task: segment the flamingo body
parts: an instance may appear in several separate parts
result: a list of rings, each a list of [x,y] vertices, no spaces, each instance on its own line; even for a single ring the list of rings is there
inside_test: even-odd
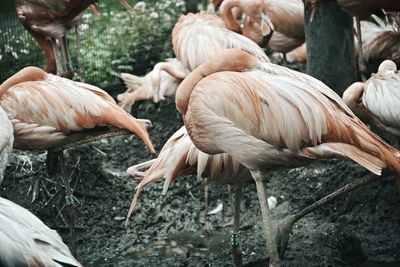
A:
[[[134,75],[126,73],[121,73],[121,77],[128,89],[125,93],[119,95],[118,98],[120,102],[120,106],[127,110],[129,110],[134,103],[138,101],[151,100],[156,103],[160,100],[164,100],[166,96],[173,96],[181,80],[162,68],[158,68],[159,64],[156,64],[152,71],[147,74],[143,77],[138,77]],[[186,69],[180,61],[176,59],[167,59],[166,63],[171,68],[176,69],[181,72],[186,72]],[[157,82],[159,86],[154,86]],[[157,77],[159,77],[159,81],[157,81]]]
[[[89,134],[88,130],[98,127],[110,127],[128,130],[142,138],[148,147],[153,150],[146,128],[142,123],[117,106],[114,100],[104,91],[94,86],[73,81],[44,72],[38,68],[30,67],[22,70],[4,83],[0,88],[3,93],[0,102],[13,124],[15,139],[14,147],[20,149],[48,149],[82,139]]]
[[[268,45],[273,51],[286,53],[294,49],[304,43],[305,39],[304,18],[304,7],[301,0],[292,0],[283,2],[278,0],[262,1],[226,0],[221,7],[222,11],[222,16],[227,27],[232,30],[237,32],[241,32],[246,36],[261,45],[263,42],[264,33],[262,27],[255,27],[256,23],[259,19],[258,9],[268,16],[274,28],[274,33],[269,41]],[[231,13],[233,7],[241,9],[245,15],[243,29],[240,29],[240,26],[236,19]]]
[[[346,105],[334,92],[321,82],[307,75],[270,63],[257,63],[254,57],[241,57],[246,52],[231,50],[224,55],[220,55],[220,63],[206,64],[195,73],[191,74],[180,86],[177,93],[177,107],[184,116],[184,121],[190,137],[197,148],[208,154],[227,153],[250,170],[300,166],[318,157],[339,156],[352,159],[378,175],[385,166],[390,165],[397,169],[400,165],[395,155],[396,151],[362,124]],[[212,71],[219,68],[223,70],[234,68],[240,69],[239,64],[241,64],[244,72]],[[375,144],[379,149],[373,148],[370,144]],[[237,62],[231,59],[237,56]]]
[[[400,100],[400,94],[399,90],[400,82],[400,76],[396,69],[394,61],[386,60],[380,66],[378,73],[374,74],[364,83],[355,83],[346,90],[343,95],[343,99],[354,112],[358,116],[367,123],[373,126],[389,132],[400,137],[400,113],[398,107]],[[389,65],[389,68],[385,69],[384,65]]]
[[[0,198],[0,243],[1,247],[0,256],[0,266],[25,266],[29,267],[38,266],[54,267],[69,266],[82,266],[72,255],[70,251],[56,231],[52,230],[33,214],[24,208],[4,198]]]
[[[390,59],[396,62],[400,62],[400,33],[397,26],[385,25],[383,22],[379,25],[371,22],[365,21],[361,21],[361,30],[363,35],[362,44],[363,48],[364,58],[366,62],[375,61],[381,62],[386,59]]]
[[[2,183],[4,171],[7,166],[8,162],[8,158],[12,151],[14,138],[13,133],[13,128],[11,123],[7,115],[4,110],[0,107],[0,184]]]
[[[255,56],[260,60],[264,62],[270,62],[268,58],[259,46],[252,41],[244,36],[228,30],[222,20],[214,15],[210,14],[190,14],[186,15],[182,15],[172,31],[173,50],[176,56],[183,64],[188,69],[192,71],[201,64],[207,61],[212,56],[217,54],[224,49],[231,48],[236,48],[243,49]]]
[[[399,173],[400,165],[399,152],[370,131],[351,111],[335,93],[321,82],[310,76],[270,63],[261,63],[254,57],[243,51],[236,49],[227,49],[197,68],[179,86],[176,95],[176,105],[183,117],[189,136],[197,148],[207,154],[227,153],[236,161],[248,168],[256,184],[257,192],[261,208],[268,253],[270,257],[270,266],[281,266],[270,215],[262,173],[269,170],[302,166],[318,158],[333,157],[343,157],[354,161],[376,174],[380,174],[384,168],[391,166]]]
[[[349,13],[354,16],[358,16],[362,18],[368,18],[372,14],[384,9],[387,11],[400,11],[400,2],[393,0],[382,0],[378,1],[370,0],[336,0],[339,6]]]

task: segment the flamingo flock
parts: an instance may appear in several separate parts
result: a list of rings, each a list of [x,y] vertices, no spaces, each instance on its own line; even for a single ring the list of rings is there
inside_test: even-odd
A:
[[[68,1],[58,5],[39,1],[15,0],[17,15],[28,31],[43,48],[48,61],[44,70],[37,67],[25,67],[0,85],[0,184],[5,179],[4,172],[13,149],[47,151],[47,164],[51,173],[59,172],[65,192],[70,235],[70,249],[65,245],[57,232],[49,228],[28,210],[4,198],[0,198],[0,266],[83,266],[75,257],[75,223],[78,200],[74,195],[64,157],[64,149],[124,134],[136,134],[151,152],[156,153],[147,130],[153,124],[148,120],[135,118],[129,113],[136,102],[149,100],[155,103],[175,95],[175,104],[183,122],[182,127],[172,135],[155,158],[132,166],[126,171],[130,177],[140,181],[134,194],[125,222],[127,228],[144,188],[155,182],[164,182],[162,194],[166,194],[179,175],[190,174],[206,181],[206,213],[208,183],[228,184],[234,191],[232,213],[233,217],[232,250],[235,266],[242,266],[242,253],[239,240],[242,188],[249,182],[255,183],[261,214],[257,216],[262,225],[266,253],[271,267],[282,266],[284,253],[289,244],[289,235],[294,224],[308,213],[340,195],[362,185],[385,176],[396,176],[396,183],[400,185],[400,152],[372,131],[369,126],[400,136],[400,115],[397,107],[400,101],[400,75],[396,65],[399,56],[398,43],[393,42],[398,33],[384,35],[378,26],[368,26],[369,22],[362,22],[367,38],[361,43],[368,58],[375,56],[370,47],[379,47],[381,52],[376,58],[382,61],[376,72],[366,82],[354,82],[344,93],[342,98],[322,82],[308,75],[271,62],[263,49],[268,46],[271,50],[284,53],[284,66],[289,62],[306,60],[306,42],[304,34],[304,6],[301,0],[280,1],[242,0],[208,1],[207,12],[182,15],[171,32],[174,57],[158,63],[144,78],[123,72],[120,76],[129,90],[118,96],[119,106],[106,91],[95,86],[54,75],[61,74],[55,48],[55,39],[61,38],[67,66],[67,76],[72,78],[65,31],[77,23],[79,14],[94,1]],[[267,185],[270,172],[282,169],[291,169],[307,165],[324,158],[340,158],[352,161],[370,171],[372,175],[354,181],[295,214],[290,215],[275,225],[271,219],[271,210],[268,204],[269,189]],[[370,1],[362,8],[344,1],[337,1],[344,9],[362,18],[375,12],[378,6]],[[384,6],[396,11],[400,6],[384,1]],[[51,14],[43,8],[55,7],[57,16]],[[382,49],[377,40],[390,39]],[[316,6],[321,0],[315,0],[311,3]],[[43,12],[34,13],[34,7]]]

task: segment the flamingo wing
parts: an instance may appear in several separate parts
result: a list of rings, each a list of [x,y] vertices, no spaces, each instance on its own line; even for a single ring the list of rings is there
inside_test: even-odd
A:
[[[391,148],[381,152],[373,148],[385,143],[368,130],[333,92],[312,79],[290,72],[285,75],[278,75],[260,70],[255,70],[248,72],[217,72],[201,80],[193,90],[186,116],[191,119],[184,121],[195,145],[202,151],[212,154],[226,152],[251,170],[263,165],[268,169],[299,166],[314,158],[329,156],[340,156],[352,159],[375,173],[379,173],[386,164],[381,158],[390,158],[389,162],[398,163]],[[350,147],[354,152],[342,153],[339,148],[346,145],[346,152]],[[211,93],[209,88],[219,88]],[[374,150],[370,157],[367,150]]]
[[[193,70],[201,64],[207,61],[211,56],[216,55],[222,50],[230,48],[238,48],[244,50],[253,55],[262,62],[270,62],[268,58],[260,47],[256,43],[244,36],[236,33],[227,29],[222,19],[210,14],[190,14],[181,16],[178,22],[175,26],[172,33],[173,37],[173,47],[176,56],[188,69]]]
[[[63,266],[66,264],[69,266],[82,266],[73,256],[56,231],[50,229],[41,221],[29,211],[14,203],[4,198],[0,198],[0,225],[1,230],[0,239],[2,242],[2,252],[0,256],[0,262],[5,261],[8,263],[25,262],[25,266]],[[38,265],[32,263],[42,263]]]
[[[2,183],[4,170],[7,166],[8,162],[8,158],[11,153],[13,145],[14,140],[13,129],[12,125],[7,115],[4,110],[0,107],[0,129],[1,127],[0,134],[0,184]]]
[[[74,82],[70,80],[49,74],[46,81],[25,82],[17,84],[7,90],[1,101],[1,105],[5,110],[13,123],[16,138],[15,147],[21,147],[27,149],[46,149],[65,139],[68,134],[94,128],[97,126],[108,126],[117,128],[126,129],[139,135],[152,150],[152,146],[145,128],[141,123],[117,106],[110,96],[100,89],[92,86]]]
[[[399,74],[385,75],[374,74],[365,84],[364,91],[362,99],[363,105],[375,115],[383,124],[396,128],[400,128],[400,111],[398,107],[400,102],[400,92],[399,88],[400,84],[400,78]]]

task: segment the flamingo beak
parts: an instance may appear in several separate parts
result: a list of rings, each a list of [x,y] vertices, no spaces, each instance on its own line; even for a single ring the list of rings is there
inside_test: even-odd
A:
[[[274,27],[268,15],[263,12],[261,12],[261,21],[260,26],[261,24],[261,29],[263,36],[262,44],[261,45],[262,47],[266,47],[268,44],[272,36],[274,31]]]

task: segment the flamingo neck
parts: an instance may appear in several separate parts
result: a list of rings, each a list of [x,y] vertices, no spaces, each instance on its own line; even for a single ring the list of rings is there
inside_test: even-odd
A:
[[[153,69],[152,75],[152,79],[153,87],[159,87],[161,82],[161,72],[164,71],[171,75],[173,77],[178,80],[184,80],[187,75],[187,73],[177,68],[173,63],[169,62],[159,62],[161,63],[157,63]]]
[[[41,69],[36,67],[26,67],[15,74],[9,78],[3,83],[0,86],[0,98],[6,93],[9,88],[20,83],[31,81],[37,81],[46,79],[47,75],[47,73]]]
[[[243,31],[242,30],[238,21],[234,15],[233,12],[233,8],[236,7],[240,10],[242,11],[244,9],[240,0],[227,0],[222,3],[221,8],[221,16],[227,28],[237,33],[241,33]]]
[[[185,115],[187,111],[190,98],[193,90],[198,83],[204,78],[214,73],[225,71],[231,71],[242,72],[256,67],[257,63],[257,59],[253,56],[244,51],[237,49],[227,49],[214,56],[190,73],[183,81],[178,88],[176,92],[176,105],[179,112]]]
[[[364,83],[360,82],[356,82],[347,88],[343,94],[343,100],[348,107],[353,110],[355,107],[359,105],[360,100],[362,97],[364,90]]]

